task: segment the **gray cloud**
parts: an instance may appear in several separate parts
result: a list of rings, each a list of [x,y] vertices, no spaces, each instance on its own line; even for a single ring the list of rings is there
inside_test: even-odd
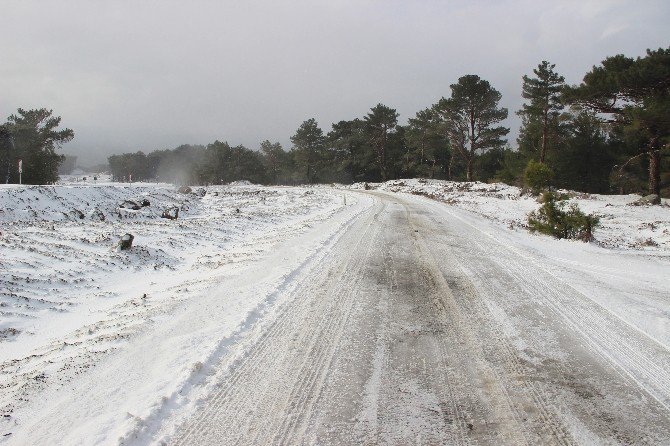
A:
[[[77,137],[63,151],[79,155],[83,163],[101,162],[109,153],[173,147],[181,143],[206,143],[218,139],[255,148],[263,138],[285,143],[303,120],[314,116],[326,132],[332,122],[362,116],[379,101],[399,110],[402,122],[449,93],[449,85],[465,74],[479,74],[500,90],[512,116],[508,121],[514,136],[518,121],[512,113],[520,107],[521,77],[544,59],[551,61],[570,83],[577,83],[589,68],[611,54],[642,55],[646,48],[668,47],[670,41],[668,27],[670,4],[666,1],[511,1],[369,1],[337,0],[330,1],[118,2],[87,1],[71,2],[9,1],[0,5],[0,117],[4,118],[19,108],[49,107],[63,117],[63,124],[74,129]]]

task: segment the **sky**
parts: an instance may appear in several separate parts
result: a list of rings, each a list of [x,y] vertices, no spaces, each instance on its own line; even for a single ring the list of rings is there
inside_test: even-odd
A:
[[[62,118],[62,126],[74,129],[75,139],[63,146],[61,153],[77,155],[81,166],[105,162],[109,154],[172,148],[184,143],[205,144],[218,140],[257,149],[263,140],[279,141],[289,150],[290,137],[304,120],[314,117],[326,133],[334,122],[362,117],[379,102],[398,110],[401,124],[450,93],[450,85],[466,74],[477,74],[502,93],[501,105],[509,109],[510,144],[518,134],[522,76],[548,59],[571,85],[580,82],[586,72],[610,55],[623,54],[634,57],[644,55],[646,48],[670,47],[670,1],[664,0],[498,0],[456,0],[200,1],[74,1],[0,0],[0,119],[4,119],[18,109],[49,108]]]

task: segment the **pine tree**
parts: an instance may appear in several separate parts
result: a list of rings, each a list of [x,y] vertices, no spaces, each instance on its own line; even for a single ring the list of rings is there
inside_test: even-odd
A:
[[[629,163],[641,157],[647,157],[649,162],[648,191],[658,197],[656,202],[660,204],[662,156],[670,151],[670,48],[666,49],[661,48],[657,50],[647,50],[646,56],[635,59],[619,55],[607,58],[585,75],[582,83],[578,86],[567,88],[565,92],[565,99],[571,103],[604,116],[608,123],[626,133],[635,133],[644,139],[645,143],[641,145],[639,153],[620,166],[620,171]]]
[[[390,164],[388,154],[390,147],[391,137],[396,131],[398,113],[393,109],[382,104],[377,104],[364,118],[365,127],[368,137],[368,141],[375,151],[376,155],[376,163],[379,170],[382,181],[386,181],[389,176],[388,172],[390,168]]]
[[[528,100],[517,114],[522,117],[522,127],[518,141],[521,152],[531,152],[538,148],[540,162],[544,164],[547,152],[552,145],[551,139],[556,139],[558,132],[560,113],[563,107],[560,101],[560,95],[564,85],[564,77],[559,75],[554,71],[555,65],[543,60],[534,71],[534,78],[523,75],[522,97]]]
[[[416,113],[415,118],[410,118],[406,130],[406,142],[409,149],[409,170],[420,176],[426,176],[432,179],[440,167],[438,163],[440,158],[438,154],[441,149],[445,149],[449,151],[447,140],[440,131],[439,124],[439,117],[435,110],[431,108],[427,108]]]
[[[615,163],[601,122],[593,114],[582,112],[577,115],[566,124],[569,133],[562,148],[560,153],[549,157],[555,174],[554,186],[566,188],[592,193],[609,193],[609,178],[610,172]]]
[[[365,132],[365,123],[360,119],[357,118],[349,121],[340,121],[332,125],[332,130],[327,134],[328,144],[328,148],[332,152],[331,156],[335,170],[338,172],[342,181],[372,181],[375,179],[372,174],[375,156],[372,147],[368,144]]]
[[[509,132],[509,128],[494,125],[507,118],[509,111],[505,108],[499,108],[498,104],[502,95],[487,82],[476,75],[467,75],[460,78],[457,83],[451,85],[452,94],[450,98],[441,100],[435,107],[444,123],[447,137],[451,148],[462,158],[466,165],[466,181],[473,181],[473,163],[476,156],[490,149],[502,147],[506,141],[503,137]]]
[[[6,182],[13,183],[19,183],[19,175],[16,161],[20,158],[23,162],[22,182],[28,184],[50,184],[58,181],[58,166],[65,157],[56,153],[56,149],[60,148],[62,144],[73,139],[75,133],[69,128],[58,130],[62,118],[53,115],[53,111],[45,109],[27,110],[19,108],[16,115],[11,115],[4,127],[5,139],[4,143],[6,150],[1,151],[4,159],[0,162],[7,170]]]
[[[314,183],[317,179],[316,174],[323,155],[325,144],[325,138],[322,131],[318,126],[318,124],[313,117],[303,122],[291,139],[294,146],[293,149],[294,158],[299,168],[304,169],[305,175],[304,180],[308,183]]]

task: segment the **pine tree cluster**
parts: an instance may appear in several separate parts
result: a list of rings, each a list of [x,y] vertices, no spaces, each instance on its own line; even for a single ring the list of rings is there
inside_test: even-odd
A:
[[[508,110],[500,106],[501,94],[487,81],[476,75],[464,75],[450,86],[450,95],[419,112],[404,125],[399,124],[397,110],[383,104],[376,105],[364,116],[333,123],[330,132],[324,132],[313,118],[304,121],[291,138],[292,146],[287,152],[278,142],[263,141],[259,151],[218,141],[205,145],[183,145],[171,150],[129,153],[108,157],[109,167],[116,181],[139,181],[151,179],[189,184],[217,184],[240,180],[271,184],[376,182],[406,177],[423,177],[464,181],[498,181],[527,187],[536,193],[548,187],[572,189],[592,193],[648,193],[658,197],[670,195],[670,49],[648,50],[644,57],[630,58],[620,55],[607,58],[587,73],[579,85],[569,86],[551,63],[543,60],[531,74],[522,76],[522,96],[525,102],[517,113],[523,122],[514,148],[505,139],[510,129],[501,124],[508,116]],[[56,181],[58,165],[63,158],[54,151],[74,136],[72,130],[56,130],[61,121],[48,110],[21,110],[0,127],[0,164],[6,182],[17,182],[16,158],[22,157],[29,173],[23,182],[48,183]]]

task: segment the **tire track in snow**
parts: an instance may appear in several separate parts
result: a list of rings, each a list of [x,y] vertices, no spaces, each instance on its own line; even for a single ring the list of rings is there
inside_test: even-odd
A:
[[[512,246],[499,242],[493,235],[474,226],[444,205],[433,202],[429,206],[437,211],[435,215],[446,214],[463,224],[453,231],[453,237],[458,237],[457,248],[450,249],[459,260],[464,275],[477,278],[478,284],[467,281],[471,293],[476,296],[483,283],[492,293],[496,286],[487,275],[493,263],[506,276],[503,280],[517,287],[516,295],[523,296],[533,296],[533,305],[546,308],[558,316],[568,333],[575,333],[588,344],[590,355],[601,357],[631,387],[637,387],[646,393],[667,413],[670,409],[670,352],[667,347],[637,327],[608,310],[585,294],[580,292],[527,255]],[[605,433],[622,442],[632,441],[627,432],[619,432],[624,428],[612,424]],[[594,408],[594,418],[602,418],[608,407]],[[570,376],[566,363],[553,366],[565,371],[565,376]],[[661,424],[657,426],[660,438],[665,438],[661,432],[668,427]],[[480,325],[495,330],[496,322],[492,319],[492,323]],[[544,385],[533,383],[531,387],[543,392]],[[514,347],[508,344],[512,357],[519,357]],[[569,414],[569,408],[564,405],[556,409],[558,414],[565,409]],[[502,333],[490,339],[506,339]],[[473,299],[469,304],[474,305],[482,299]]]
[[[540,415],[543,428],[548,430],[549,435],[542,438],[543,444],[569,445],[573,442],[557,420],[548,398],[540,392],[527,380],[521,379],[524,375],[517,357],[498,332],[481,340],[473,330],[474,327],[494,327],[482,317],[488,313],[472,289],[467,293],[463,293],[464,281],[455,279],[461,277],[458,266],[454,261],[443,262],[439,266],[424,237],[419,234],[417,241],[422,258],[430,268],[431,279],[435,281],[438,291],[433,297],[437,308],[443,313],[443,319],[452,321],[457,327],[458,336],[462,341],[456,358],[470,358],[486,357],[493,353],[497,363],[501,363],[517,378],[515,385],[521,384],[533,403],[533,407]],[[510,386],[498,384],[507,382],[506,377],[488,364],[481,363],[477,364],[478,372],[487,382],[495,384],[489,393],[489,403],[494,410],[496,418],[504,430],[502,434],[507,442],[514,444],[534,444],[525,428],[522,420],[527,411],[520,411],[518,402],[510,396],[508,390]],[[468,377],[459,380],[455,375],[454,367],[445,363],[445,370],[449,371],[450,380],[455,388],[458,382],[466,382]],[[418,228],[417,233],[430,233],[431,228],[427,228],[414,216],[412,225]],[[471,404],[474,413],[485,413],[486,409],[474,400]],[[468,444],[464,426],[461,426],[461,436],[455,444]],[[441,252],[443,259],[454,259],[453,255]],[[445,358],[449,356],[446,346],[440,343]],[[495,348],[488,348],[483,342],[495,342]],[[454,408],[459,408],[452,393],[451,398]],[[461,414],[458,418],[463,424],[466,418]],[[488,349],[488,355],[483,352]],[[452,285],[447,278],[451,279]]]
[[[352,255],[343,265],[336,265],[339,271],[327,270],[330,275],[340,275],[336,283],[339,288],[348,287],[350,291],[336,300],[313,298],[319,295],[319,279],[306,280],[307,287],[299,290],[301,300],[295,302],[295,306],[287,307],[235,367],[228,380],[222,383],[222,388],[208,401],[207,406],[173,443],[177,445],[207,443],[207,438],[226,438],[232,442],[237,438],[254,438],[253,443],[260,444],[276,437],[279,441],[289,435],[298,421],[276,416],[289,411],[295,413],[294,408],[307,403],[302,396],[323,380],[323,373],[336,348],[336,342],[327,344],[330,348],[323,349],[323,339],[337,340],[337,330],[343,329],[341,305],[351,305],[354,287],[348,278],[357,275],[366,258]],[[288,364],[288,368],[292,373],[283,380],[272,376],[271,369],[281,370],[281,365],[301,351],[309,352],[299,366]],[[367,218],[366,230],[358,239],[357,246],[371,246],[373,237],[379,228]],[[264,404],[262,399],[269,393],[285,395],[283,401]],[[252,418],[269,420],[261,429],[254,433],[250,425]],[[261,377],[259,381],[268,384],[261,392],[250,380]],[[299,337],[288,344],[283,343],[297,327]],[[286,384],[285,388],[271,388],[272,383]],[[251,404],[255,413],[253,417],[245,410]],[[216,419],[222,421],[215,430]],[[318,329],[316,333],[305,328]],[[331,319],[324,324],[322,319]],[[343,234],[349,227],[342,229]]]
[[[370,206],[365,206],[346,219],[338,229],[324,240],[294,269],[282,277],[274,290],[249,313],[238,329],[229,336],[219,342],[218,346],[208,357],[203,368],[208,370],[213,368],[228,356],[233,346],[239,344],[242,351],[250,348],[248,344],[256,341],[246,339],[252,331],[257,330],[256,323],[263,318],[266,318],[266,314],[274,309],[276,300],[283,294],[290,294],[315,265],[319,265],[337,242],[357,220],[360,216],[369,210]],[[169,398],[164,398],[161,405],[148,417],[144,420],[141,432],[132,431],[120,442],[124,443],[142,444],[147,443],[160,427],[156,424],[171,415],[177,400],[189,396],[188,393],[197,388],[206,377],[202,370],[198,369],[193,371],[191,377],[179,390],[174,392]],[[235,373],[236,367],[245,357],[234,359],[226,366],[229,370],[232,383],[241,377]],[[282,326],[283,319],[280,313],[279,318],[271,323],[271,326],[277,326],[282,330],[288,330],[292,328]],[[228,395],[224,392],[217,394],[216,400],[225,399]],[[268,331],[261,333],[261,340],[268,335]],[[264,359],[264,355],[259,355],[260,360]],[[197,430],[198,426],[193,425],[193,429]]]
[[[535,295],[569,324],[570,328],[578,332],[594,347],[594,351],[602,355],[646,391],[667,410],[670,411],[670,351],[665,345],[604,308],[589,297],[541,267],[537,267],[538,271],[529,274],[528,262],[519,260],[519,256],[507,255],[502,258],[480,242],[475,241],[479,249],[489,253],[489,257],[509,273],[528,295]],[[509,254],[516,254],[516,251],[506,250]]]

